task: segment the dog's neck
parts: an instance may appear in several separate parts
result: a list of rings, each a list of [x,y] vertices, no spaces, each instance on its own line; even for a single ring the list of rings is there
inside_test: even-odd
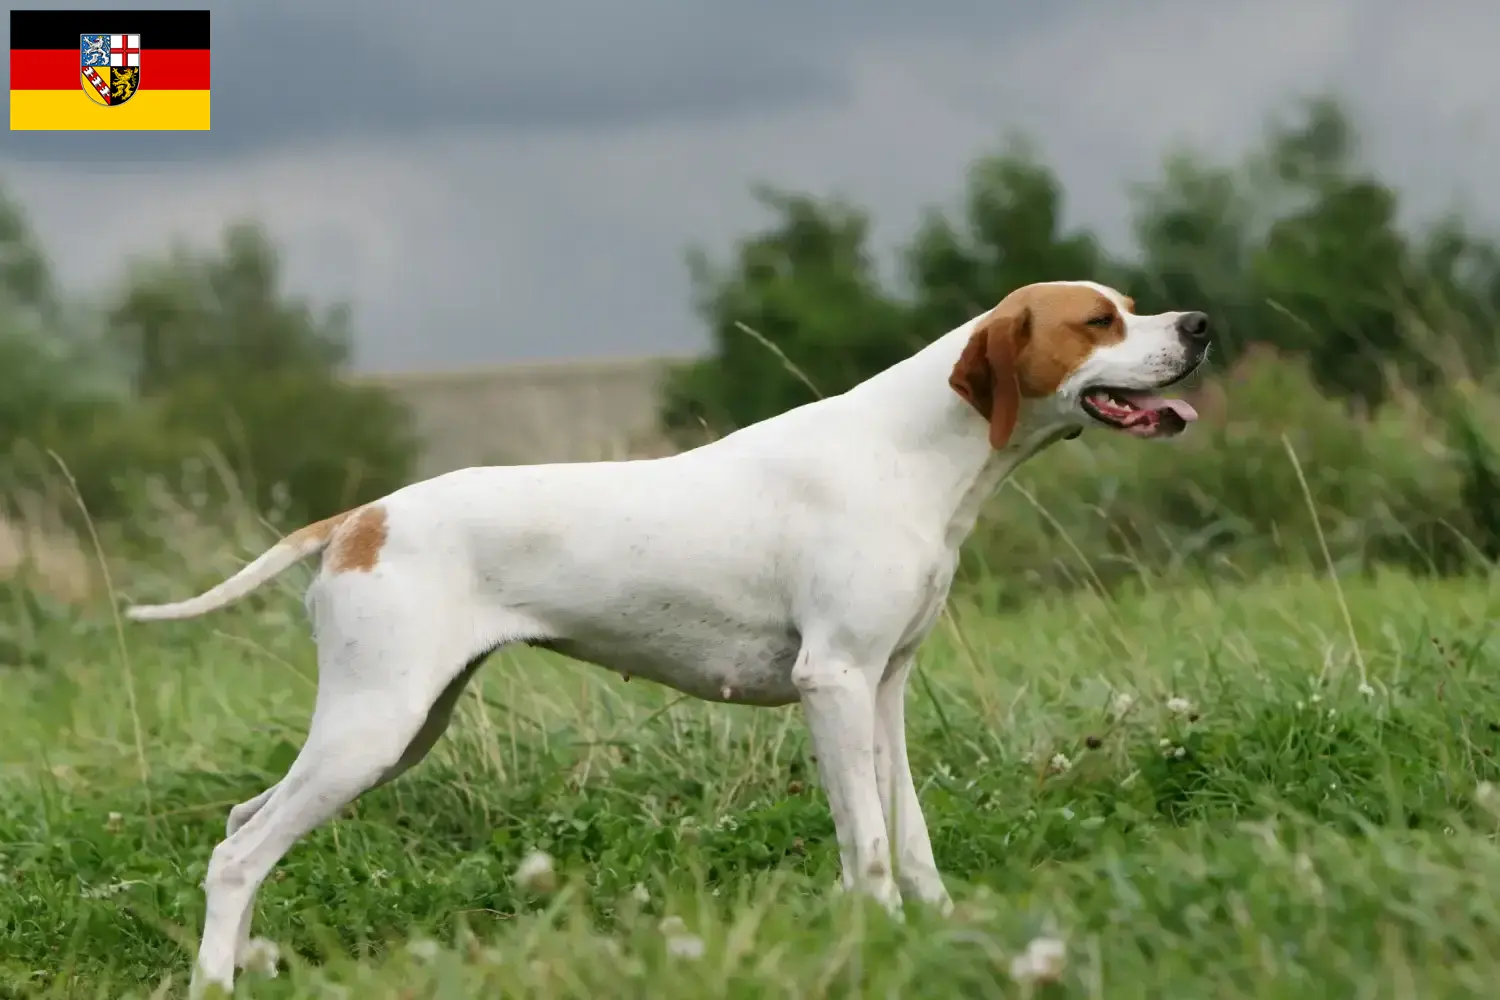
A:
[[[854,387],[845,396],[857,405],[869,407],[880,425],[883,438],[898,448],[902,471],[928,485],[928,490],[941,497],[942,510],[933,512],[944,519],[946,541],[954,550],[974,528],[983,504],[1025,460],[1077,430],[1081,422],[1059,409],[1052,400],[1023,400],[1015,429],[1007,446],[997,450],[990,446],[988,421],[950,387],[949,377],[972,333],[977,317],[948,333],[909,358]]]

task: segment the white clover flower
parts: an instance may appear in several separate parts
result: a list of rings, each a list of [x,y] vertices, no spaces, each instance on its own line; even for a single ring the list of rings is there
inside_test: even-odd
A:
[[[705,954],[705,945],[702,938],[688,931],[682,919],[676,916],[670,916],[663,919],[658,925],[660,932],[664,935],[667,953],[673,957],[691,960],[697,960]]]
[[[273,978],[278,977],[281,954],[279,946],[274,942],[265,938],[256,937],[248,940],[237,957],[237,964],[246,971]]]
[[[144,880],[124,880],[93,887],[85,886],[80,889],[80,895],[84,898],[99,899],[110,898],[134,886],[145,884]]]
[[[1480,781],[1476,786],[1474,796],[1477,803],[1488,811],[1495,812],[1500,812],[1500,792],[1492,782],[1486,781]]]
[[[1068,757],[1062,753],[1057,753],[1051,759],[1049,763],[1049,769],[1055,773],[1065,773],[1071,769],[1072,763]]]
[[[667,937],[666,945],[667,952],[674,957],[690,960],[696,960],[702,958],[705,952],[705,945],[703,939],[691,933]]]
[[[1042,936],[1032,940],[1023,953],[1013,958],[1010,964],[1010,974],[1012,979],[1021,984],[1054,983],[1061,978],[1066,962],[1066,948],[1064,942],[1056,938]]]
[[[527,855],[519,865],[514,875],[515,882],[525,891],[540,894],[550,893],[556,886],[556,878],[552,857],[545,852],[537,850]]]
[[[1194,707],[1192,702],[1187,699],[1173,696],[1166,703],[1166,708],[1174,714],[1183,715],[1192,714]]]

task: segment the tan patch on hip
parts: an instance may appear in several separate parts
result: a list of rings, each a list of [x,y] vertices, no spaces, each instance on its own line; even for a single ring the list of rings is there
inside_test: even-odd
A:
[[[368,572],[375,567],[388,536],[388,515],[382,506],[370,505],[353,512],[347,525],[338,526],[325,560],[326,569],[334,573],[354,571]]]

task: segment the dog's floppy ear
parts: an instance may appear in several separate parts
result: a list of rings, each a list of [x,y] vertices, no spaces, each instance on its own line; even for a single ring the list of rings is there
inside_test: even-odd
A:
[[[1030,336],[1030,310],[990,316],[977,325],[950,376],[949,383],[953,390],[989,422],[989,442],[997,450],[1006,447],[1018,419],[1021,393],[1018,370],[1018,359]]]

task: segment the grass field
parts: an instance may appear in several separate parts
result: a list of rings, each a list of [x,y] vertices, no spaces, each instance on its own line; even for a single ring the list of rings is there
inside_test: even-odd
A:
[[[1391,574],[1342,583],[1295,575],[1222,590],[1182,584],[1107,603],[1087,594],[988,619],[960,604],[928,644],[911,700],[912,753],[937,854],[960,906],[949,920],[914,911],[901,925],[839,893],[831,825],[797,711],[709,707],[530,650],[494,657],[462,705],[453,729],[423,766],[366,798],[295,848],[260,894],[256,932],[280,943],[287,960],[278,978],[243,975],[238,992],[259,997],[1012,997],[1492,997],[1500,980],[1500,797],[1499,649],[1490,632],[1500,614],[1500,585],[1485,578],[1428,582]],[[189,623],[127,626],[122,639],[109,615],[83,618],[13,602],[0,685],[0,996],[166,996],[182,992],[203,908],[198,885],[229,808],[278,778],[301,742],[315,673],[293,585],[264,605]],[[1037,937],[1064,941],[1067,963],[1057,984],[1013,980],[1010,962]],[[554,857],[560,882],[552,893],[518,889],[515,869],[535,849]]]

